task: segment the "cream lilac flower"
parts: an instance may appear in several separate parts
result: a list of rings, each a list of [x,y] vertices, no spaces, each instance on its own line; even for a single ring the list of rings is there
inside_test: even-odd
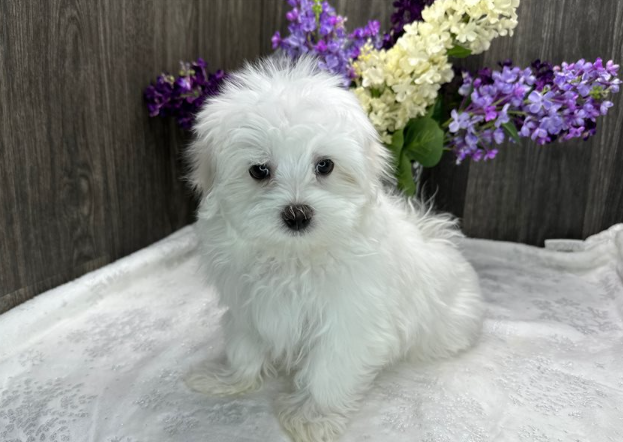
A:
[[[423,22],[417,22],[404,26],[404,34],[390,50],[376,50],[367,45],[354,65],[357,77],[355,92],[385,142],[391,142],[391,132],[402,129],[410,119],[424,115],[428,107],[436,100],[440,87],[453,79],[452,67],[448,60],[448,51],[457,44],[477,54],[489,48],[491,40],[499,36],[510,35],[517,24],[516,9],[519,5],[519,0],[438,0],[422,11]]]

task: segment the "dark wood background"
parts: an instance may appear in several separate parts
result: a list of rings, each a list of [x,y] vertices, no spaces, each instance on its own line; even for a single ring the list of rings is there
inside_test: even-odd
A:
[[[142,100],[142,89],[164,69],[176,73],[179,60],[206,59],[213,68],[236,69],[246,60],[271,52],[270,38],[276,29],[285,30],[286,0],[49,0],[45,1],[3,0],[0,5],[0,312],[50,288],[106,264],[154,242],[193,220],[194,202],[180,177],[183,166],[178,155],[189,139],[170,121],[149,119]],[[578,142],[539,148],[530,144],[505,146],[495,162],[455,166],[449,157],[441,165],[426,172],[427,193],[435,193],[438,206],[461,217],[467,235],[537,244],[549,237],[583,238],[623,220],[623,104],[618,96],[610,115],[602,121],[598,136],[586,143]],[[514,38],[499,38],[487,54],[465,61],[472,68],[510,57],[523,65],[538,57],[558,63],[583,57],[623,60],[623,2],[616,0],[522,0],[519,25]],[[355,26],[377,17],[386,28],[391,10],[391,0],[334,0],[331,4]]]

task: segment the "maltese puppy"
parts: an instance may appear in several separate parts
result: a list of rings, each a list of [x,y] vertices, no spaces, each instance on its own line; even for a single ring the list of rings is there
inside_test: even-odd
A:
[[[223,319],[227,364],[191,373],[186,381],[191,389],[213,395],[232,395],[260,388],[262,380],[280,370],[293,374],[292,390],[278,399],[277,408],[282,427],[298,442],[335,441],[344,430],[348,419],[382,368],[402,358],[425,360],[449,356],[469,347],[479,333],[483,308],[477,275],[452,242],[460,236],[449,216],[436,216],[387,192],[383,184],[391,174],[390,156],[354,95],[342,87],[340,79],[316,68],[317,60],[304,57],[295,62],[273,57],[230,76],[219,95],[209,100],[196,118],[196,140],[189,150],[192,182],[201,196],[197,226],[206,279],[217,288],[222,306],[228,307]]]

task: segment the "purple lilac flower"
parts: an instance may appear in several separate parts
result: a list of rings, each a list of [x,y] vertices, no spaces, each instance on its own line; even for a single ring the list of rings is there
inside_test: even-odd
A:
[[[404,26],[416,21],[422,21],[422,12],[424,8],[433,4],[435,0],[397,0],[393,2],[393,6],[395,9],[391,16],[391,30],[383,35],[383,48],[388,49],[394,46],[396,42],[404,33]]]
[[[459,114],[456,110],[452,110],[451,114],[452,118],[452,122],[451,122],[449,127],[451,132],[457,132],[461,129],[467,129],[470,125],[470,115],[465,112]]]
[[[207,63],[200,57],[197,61],[190,63],[181,62],[181,67],[179,77],[164,73],[157,78],[156,83],[149,86],[145,89],[144,94],[150,116],[171,116],[175,117],[179,126],[184,129],[190,129],[194,121],[194,117],[207,97],[217,95],[219,86],[226,75],[223,71],[219,70],[212,74],[207,71]]]
[[[364,27],[355,29],[352,33],[348,34],[345,26],[346,18],[338,15],[328,2],[323,2],[311,0],[288,0],[289,5],[294,8],[285,15],[289,23],[288,28],[290,34],[286,37],[282,37],[277,31],[272,38],[273,49],[281,49],[291,57],[296,58],[306,53],[313,53],[319,57],[319,68],[344,76],[344,86],[349,86],[352,80],[356,77],[352,63],[360,54],[361,49],[369,40],[376,49],[381,48],[380,27],[379,21],[371,21]]]
[[[546,85],[552,84],[554,79],[554,72],[553,67],[550,63],[546,62],[542,62],[538,59],[532,63],[531,67],[536,79],[536,91],[542,91]]]
[[[540,145],[577,138],[587,139],[596,133],[597,117],[605,115],[613,104],[608,98],[610,94],[619,92],[621,81],[618,77],[619,66],[610,61],[605,66],[600,58],[593,63],[581,60],[576,63],[554,66],[538,60],[525,70],[514,66],[508,61],[500,64],[501,71],[481,70],[475,77],[465,71],[459,93],[464,98],[462,104],[451,112],[451,119],[445,124],[448,128],[448,145],[456,153],[458,163],[469,157],[476,161],[494,158],[497,151],[495,147],[516,131],[520,137],[530,138]]]

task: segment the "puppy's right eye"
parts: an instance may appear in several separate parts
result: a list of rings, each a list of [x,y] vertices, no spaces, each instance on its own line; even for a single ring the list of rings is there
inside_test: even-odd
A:
[[[249,172],[252,178],[259,181],[267,179],[270,177],[270,171],[269,167],[265,164],[259,164],[261,165],[256,165],[252,166],[249,170]]]

